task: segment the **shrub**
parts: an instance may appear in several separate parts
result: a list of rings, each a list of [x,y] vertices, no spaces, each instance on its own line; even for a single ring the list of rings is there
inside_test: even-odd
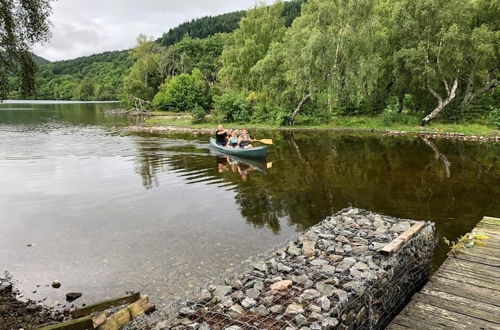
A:
[[[216,96],[214,99],[214,108],[215,116],[221,118],[223,122],[229,122],[244,123],[248,122],[252,114],[253,110],[252,106],[247,100],[245,94],[240,92],[234,91],[230,91],[220,96]]]
[[[487,123],[499,129],[500,129],[500,108],[496,108],[490,107],[492,109],[489,114],[487,118]]]
[[[206,118],[206,111],[199,105],[197,103],[191,112],[192,117],[191,122],[194,124],[196,124],[204,122]]]
[[[209,106],[209,89],[199,69],[194,69],[191,74],[182,74],[174,77],[169,80],[160,87],[160,90],[153,99],[153,104],[160,109],[179,112],[181,111],[192,110],[198,105],[205,108]]]

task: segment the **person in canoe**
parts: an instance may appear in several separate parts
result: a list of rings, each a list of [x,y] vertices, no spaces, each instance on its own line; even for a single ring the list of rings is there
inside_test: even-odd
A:
[[[231,148],[238,148],[239,144],[239,139],[236,130],[233,130],[230,137],[229,136],[228,142],[226,146],[226,147]]]
[[[215,137],[217,144],[221,145],[222,146],[226,146],[227,144],[228,136],[229,136],[227,132],[222,125],[218,125],[217,129],[215,131]]]
[[[251,143],[257,141],[253,139],[248,135],[247,129],[242,129],[242,132],[238,139],[238,144],[240,148],[252,148],[253,146],[252,147]]]

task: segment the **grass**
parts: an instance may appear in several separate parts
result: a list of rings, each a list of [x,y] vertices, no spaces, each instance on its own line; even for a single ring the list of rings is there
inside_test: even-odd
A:
[[[367,116],[345,117],[337,117],[327,123],[316,125],[310,125],[298,122],[292,127],[297,128],[330,129],[375,130],[380,131],[397,131],[412,132],[459,133],[469,135],[485,136],[495,134],[500,134],[499,130],[493,127],[480,124],[471,124],[449,123],[433,122],[427,126],[423,127],[419,125],[419,118],[407,115],[403,115],[401,121],[392,122],[388,123],[382,116],[377,116],[371,117]],[[167,116],[163,113],[158,117],[153,117],[146,120],[146,124],[187,127],[194,128],[212,128],[217,124],[209,122],[197,124],[192,124],[190,120],[183,115],[183,117]],[[267,129],[286,128],[290,126],[278,126],[269,124],[255,123],[242,124],[230,123],[226,126],[237,129],[246,128],[260,128]]]

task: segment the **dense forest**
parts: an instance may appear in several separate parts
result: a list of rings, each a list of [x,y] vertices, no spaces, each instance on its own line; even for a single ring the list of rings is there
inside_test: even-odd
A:
[[[363,1],[295,0],[212,17],[204,17],[173,28],[156,41],[140,36],[136,47],[128,52],[110,52],[72,60],[41,65],[38,77],[38,98],[77,99],[127,99],[131,95],[152,102],[155,108],[168,111],[191,112],[195,122],[206,120],[206,115],[211,113],[211,120],[225,122],[259,122],[277,124],[321,124],[340,116],[379,116],[387,123],[402,122],[427,124],[436,118],[443,121],[479,122],[499,126],[500,120],[500,3],[486,0],[373,0]]]

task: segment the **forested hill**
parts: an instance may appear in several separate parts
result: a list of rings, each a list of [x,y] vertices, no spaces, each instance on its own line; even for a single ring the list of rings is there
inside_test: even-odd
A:
[[[34,97],[38,99],[83,100],[118,100],[122,94],[122,84],[125,76],[129,71],[134,62],[133,58],[129,56],[129,50],[123,51],[111,51],[64,61],[51,62],[35,55],[35,61],[40,67],[37,76],[37,93]],[[194,39],[204,39],[220,33],[230,33],[238,28],[240,19],[246,15],[247,11],[237,11],[216,16],[207,16],[183,23],[167,32],[160,38],[155,41],[162,46],[173,46],[187,37]],[[293,0],[284,3],[282,15],[287,26],[291,25],[292,21],[300,15],[300,6],[306,0]],[[18,91],[10,92],[9,99],[23,98]],[[11,85],[18,85],[12,77]],[[221,48],[215,52],[220,55]],[[208,51],[212,54],[213,50]]]
[[[207,16],[200,18],[194,19],[189,22],[185,22],[163,34],[163,36],[156,41],[165,46],[170,46],[180,41],[187,36],[194,39],[202,39],[220,33],[229,33],[238,28],[240,19],[245,15],[247,11],[237,11],[216,16]],[[282,15],[285,19],[285,25],[290,26],[294,19],[300,15],[301,4],[306,0],[292,0],[284,3]]]
[[[117,99],[120,91],[122,82],[125,75],[133,64],[133,61],[128,54],[128,50],[122,51],[114,51],[68,60],[48,63],[40,66],[37,76],[37,83],[38,87],[37,96],[38,99],[81,100],[110,100]]]

